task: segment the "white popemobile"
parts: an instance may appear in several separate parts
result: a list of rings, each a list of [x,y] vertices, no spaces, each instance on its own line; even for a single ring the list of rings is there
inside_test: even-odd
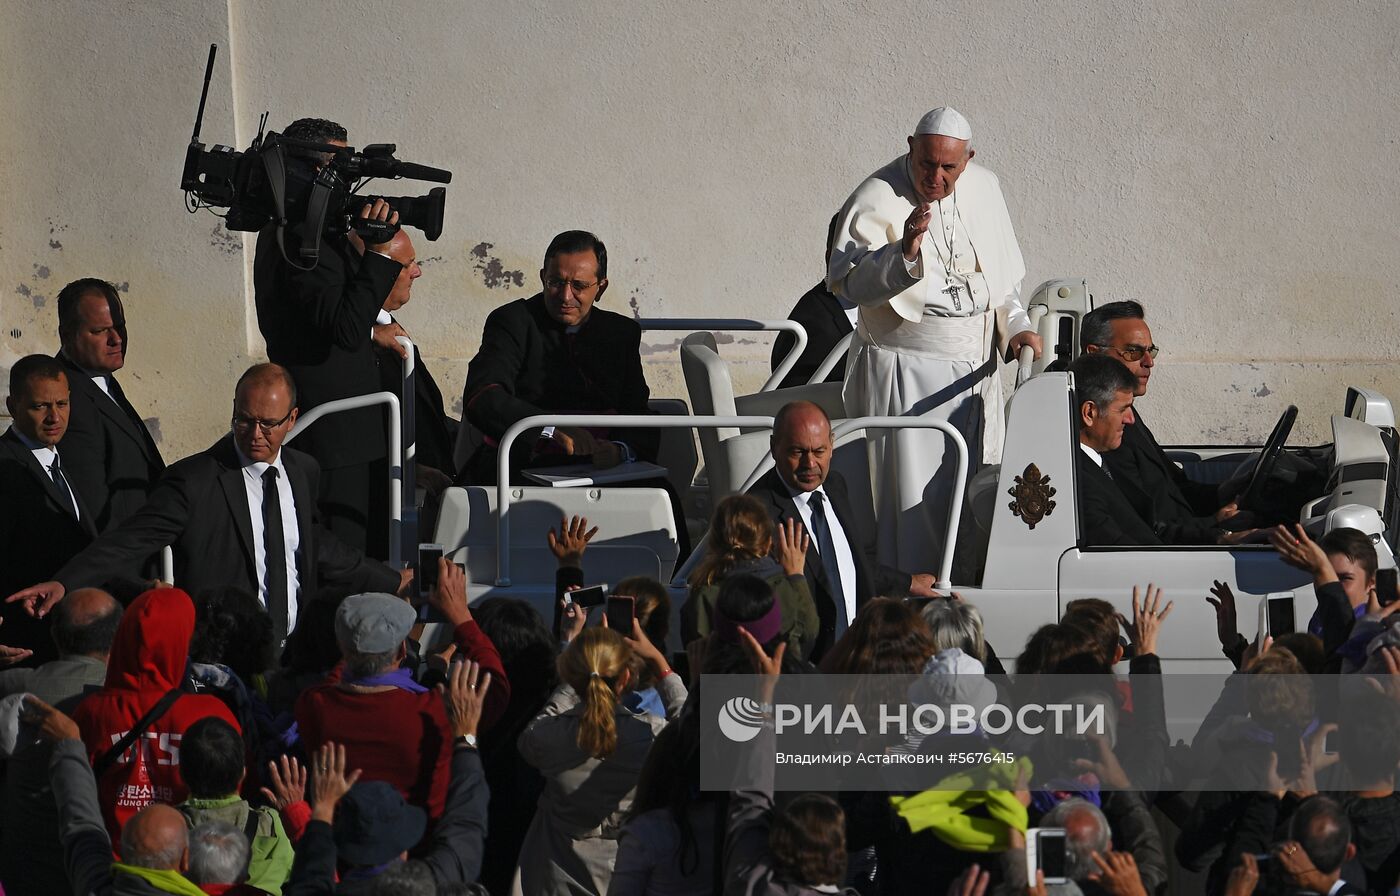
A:
[[[974,521],[961,521],[962,495],[955,495],[948,530],[969,544],[950,543],[937,569],[940,585],[949,585],[978,606],[1002,656],[1010,659],[1039,626],[1057,620],[1068,600],[1101,597],[1130,615],[1131,585],[1156,584],[1176,603],[1171,622],[1161,630],[1158,650],[1168,670],[1217,671],[1230,668],[1216,645],[1214,611],[1204,599],[1216,579],[1233,587],[1243,634],[1252,638],[1257,605],[1268,593],[1293,592],[1296,623],[1301,628],[1316,607],[1309,575],[1285,564],[1268,544],[1230,546],[1088,547],[1081,544],[1075,484],[1077,440],[1072,420],[1073,384],[1069,373],[1043,372],[1055,359],[1066,363],[1077,345],[1078,321],[1090,306],[1085,281],[1049,281],[1036,291],[1029,306],[1046,345],[1056,347],[1032,369],[1027,356],[1008,408],[1002,464],[979,471],[968,490]],[[555,564],[544,535],[564,515],[583,514],[602,531],[587,550],[584,565],[589,584],[641,573],[668,580],[677,558],[675,523],[664,491],[647,489],[558,488],[544,485],[454,488],[446,491],[434,540],[467,566],[472,600],[489,595],[524,597],[552,619]],[[663,460],[700,518],[718,497],[741,490],[772,465],[766,454],[770,416],[783,404],[798,397],[815,400],[831,413],[838,447],[834,463],[853,485],[869,482],[861,430],[868,421],[843,420],[839,390],[822,383],[828,364],[813,377],[814,385],[735,396],[706,326],[749,330],[797,325],[783,321],[642,321],[647,328],[695,329],[680,347],[694,416],[677,413],[674,401],[656,417],[627,420],[663,428],[674,450]],[[1304,449],[1326,465],[1326,485],[1303,507],[1300,520],[1315,539],[1333,528],[1355,527],[1373,536],[1382,568],[1394,567],[1397,465],[1395,416],[1389,399],[1372,391],[1352,387],[1331,423],[1333,442]],[[1245,462],[1258,458],[1243,503],[1259,499],[1281,457],[1297,411],[1289,407],[1260,451],[1252,446],[1165,448],[1200,481],[1225,481]],[[955,549],[961,565],[984,570],[979,584],[949,583]],[[694,480],[695,454],[686,430],[694,425],[701,433],[702,477]],[[511,433],[571,418],[543,417],[520,422]],[[684,598],[684,570],[671,581],[676,607]],[[793,357],[806,345],[800,333]],[[897,425],[924,425],[901,417]]]

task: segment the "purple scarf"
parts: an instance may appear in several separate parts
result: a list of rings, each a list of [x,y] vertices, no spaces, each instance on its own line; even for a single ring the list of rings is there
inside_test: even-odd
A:
[[[407,668],[401,667],[392,671],[369,677],[354,679],[344,679],[343,684],[365,687],[377,687],[390,686],[415,694],[427,693],[429,689],[414,680],[411,671]]]

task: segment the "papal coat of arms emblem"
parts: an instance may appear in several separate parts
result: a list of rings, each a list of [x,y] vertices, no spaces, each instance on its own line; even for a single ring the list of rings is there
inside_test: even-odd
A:
[[[1007,492],[1013,499],[1008,505],[1013,514],[1023,520],[1031,530],[1055,509],[1056,503],[1053,498],[1057,490],[1050,485],[1050,476],[1042,475],[1036,464],[1030,463],[1022,474],[1015,477],[1015,484]]]

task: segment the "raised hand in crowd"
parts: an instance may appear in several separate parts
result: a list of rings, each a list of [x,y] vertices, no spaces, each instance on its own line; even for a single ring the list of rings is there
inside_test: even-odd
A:
[[[1386,671],[1386,675],[1382,678],[1374,677],[1367,679],[1375,689],[1385,694],[1395,701],[1400,703],[1400,647],[1387,645],[1379,648],[1377,652]]]
[[[1272,648],[1274,640],[1271,635],[1265,635],[1262,641],[1250,641],[1243,653],[1240,666],[1243,671],[1257,658],[1264,655]]]
[[[272,807],[280,811],[295,803],[304,801],[308,778],[307,769],[295,758],[285,754],[268,763],[268,785],[260,788],[261,794]]]
[[[1118,760],[1108,740],[1104,735],[1086,735],[1088,741],[1093,745],[1098,759],[1076,759],[1072,762],[1077,768],[1094,773],[1105,787],[1116,790],[1126,790],[1132,787],[1128,776]]]
[[[952,882],[947,891],[947,896],[983,896],[987,893],[991,878],[990,872],[982,869],[980,865],[973,863],[961,875]]]
[[[801,523],[795,519],[791,518],[783,521],[779,526],[774,546],[774,553],[785,574],[791,576],[803,574],[807,552],[810,540]]]
[[[1276,745],[1280,749],[1291,749],[1296,751],[1298,755],[1297,775],[1286,780],[1280,773],[1278,752],[1271,752],[1267,771],[1266,786],[1267,790],[1280,800],[1289,792],[1301,799],[1317,794],[1317,788],[1312,761],[1309,751],[1300,740],[1291,744],[1286,743]]]
[[[472,619],[471,613],[467,597],[467,583],[465,571],[445,555],[438,559],[438,574],[437,583],[429,595],[429,602],[447,621],[454,628]]]
[[[1281,525],[1270,531],[1269,540],[1285,562],[1312,575],[1316,586],[1338,581],[1337,574],[1323,549],[1309,537],[1300,524],[1294,524],[1291,528]]]
[[[1218,638],[1222,646],[1228,648],[1234,645],[1239,639],[1237,608],[1235,596],[1230,586],[1216,579],[1210,591],[1213,596],[1205,599],[1215,610]]]
[[[566,643],[571,643],[582,632],[586,625],[590,609],[583,606],[571,599],[567,598],[561,602],[561,615],[560,640]],[[572,586],[568,588],[569,592],[580,590],[579,586]]]
[[[1147,896],[1136,862],[1131,853],[1124,851],[1110,851],[1102,855],[1096,851],[1091,854],[1091,858],[1098,870],[1090,873],[1088,879],[1097,883],[1100,889],[1111,896]]]
[[[439,686],[444,693],[447,714],[452,726],[454,737],[476,736],[484,702],[492,680],[491,673],[483,672],[479,663],[468,660],[456,663],[450,669],[445,687]]]
[[[1048,896],[1048,889],[1044,879],[1044,873],[1042,869],[1037,869],[1035,875],[1035,881],[1027,885],[1027,892],[1028,896]]]
[[[552,527],[547,534],[547,543],[560,566],[581,567],[582,558],[588,544],[598,531],[597,525],[589,529],[587,518],[576,515],[567,520],[561,518],[558,535]]]
[[[1251,853],[1241,853],[1241,862],[1232,869],[1228,878],[1225,891],[1225,896],[1252,896],[1259,882],[1260,876],[1260,871],[1257,860]]]
[[[771,704],[781,672],[782,662],[787,646],[786,642],[779,645],[771,657],[766,654],[762,646],[746,628],[740,627],[740,642],[756,675],[760,676],[758,687],[758,695],[760,703]]]
[[[12,647],[6,645],[0,644],[0,668],[16,664],[29,658],[33,653],[32,649]],[[3,618],[0,618],[0,624],[3,624]]]
[[[670,674],[671,670],[668,662],[662,651],[653,644],[647,636],[639,620],[634,616],[632,622],[632,630],[630,634],[623,632],[624,638],[635,654],[647,664],[658,679]]]
[[[1312,858],[1297,840],[1289,840],[1276,845],[1272,852],[1272,859],[1278,863],[1286,878],[1296,888],[1293,892],[1328,894],[1332,889],[1332,882],[1314,864]]]
[[[81,738],[79,727],[72,718],[31,694],[24,698],[20,716],[25,723],[34,726],[42,740],[55,745],[65,740]]]
[[[1161,602],[1162,590],[1149,583],[1146,589],[1146,597],[1140,597],[1139,587],[1134,586],[1132,598],[1133,616],[1131,624],[1122,614],[1118,614],[1120,622],[1126,630],[1138,656],[1156,654],[1157,639],[1162,623],[1172,610],[1174,603],[1170,600],[1162,607]]]
[[[358,769],[347,773],[346,747],[327,741],[315,754],[313,761],[312,790],[312,819],[332,824],[336,807],[341,799],[346,795],[360,777],[362,771]]]

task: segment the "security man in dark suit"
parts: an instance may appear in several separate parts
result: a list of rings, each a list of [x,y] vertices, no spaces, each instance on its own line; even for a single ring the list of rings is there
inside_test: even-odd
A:
[[[67,284],[57,296],[61,348],[56,357],[66,371],[70,393],[70,411],[64,446],[65,475],[92,508],[94,526],[103,533],[141,507],[165,465],[153,438],[114,375],[124,364],[129,341],[123,304],[114,285],[97,278],[83,278]]]
[[[779,384],[779,388],[805,385],[830,352],[845,336],[853,331],[853,319],[847,310],[855,305],[849,305],[829,291],[824,275],[821,281],[800,298],[787,318],[802,324],[808,336],[808,343],[794,366]],[[775,341],[770,362],[772,370],[776,370],[796,343],[796,337],[787,332],[781,332]],[[824,382],[840,382],[844,380],[846,360],[842,358],[825,378]],[[829,267],[831,249],[839,219],[839,215],[832,217],[828,230],[825,258]]]
[[[468,367],[463,400],[463,416],[475,429],[478,443],[458,477],[465,484],[484,485],[496,482],[497,442],[511,425],[526,417],[545,413],[648,414],[649,389],[640,363],[640,326],[631,318],[595,307],[607,287],[607,247],[593,234],[583,231],[566,231],[550,241],[541,273],[543,292],[496,308],[486,320],[480,349]],[[534,435],[524,434],[513,442],[512,471],[531,463],[558,464],[590,459],[596,467],[608,468],[632,459],[655,461],[658,444],[657,429],[578,428],[558,426]]]
[[[1076,481],[1079,512],[1080,545],[1159,545],[1163,543],[1125,495],[1134,484],[1104,469],[1104,455],[1120,447],[1125,427],[1134,423],[1133,404],[1136,377],[1122,364],[1105,354],[1083,354],[1070,365],[1069,372],[1073,375],[1075,420],[1078,430],[1078,450],[1076,454]]]
[[[1125,493],[1138,512],[1163,542],[1170,544],[1235,544],[1253,534],[1251,514],[1241,513],[1234,500],[1221,507],[1216,485],[1192,481],[1164,452],[1134,404],[1134,421],[1125,427],[1120,447],[1104,455],[1104,463],[1118,482],[1133,484]],[[1103,353],[1123,363],[1135,377],[1134,397],[1145,396],[1159,350],[1146,323],[1142,306],[1134,301],[1120,301],[1102,305],[1085,316],[1081,326],[1081,349],[1085,354]]]
[[[362,255],[344,234],[322,233],[317,264],[308,272],[288,263],[279,247],[274,223],[259,233],[254,264],[255,300],[259,324],[270,360],[287,367],[296,383],[303,413],[331,401],[380,391],[379,371],[369,336],[379,311],[403,267],[385,253],[386,243],[367,246]],[[316,458],[322,468],[320,508],[328,526],[345,544],[382,559],[388,556],[389,513],[386,411],[378,406],[329,415],[299,437],[298,448]],[[341,125],[318,119],[300,119],[285,128],[284,137],[344,147],[348,135]],[[288,166],[316,169],[330,161],[328,153],[299,153],[288,151]],[[293,260],[306,238],[302,221],[285,228],[286,251]],[[380,200],[362,210],[361,217],[397,224],[398,215]]]
[[[844,477],[830,469],[833,447],[830,421],[823,409],[812,402],[799,401],[786,404],[775,417],[770,449],[776,467],[758,480],[748,493],[765,503],[776,526],[792,519],[800,520],[810,537],[804,572],[817,607],[822,627],[810,658],[818,659],[840,638],[863,603],[875,596],[933,596],[934,575],[924,573],[911,574],[877,564],[873,531],[860,534]]]
[[[70,392],[66,372],[58,360],[42,354],[24,357],[11,368],[7,409],[14,422],[0,439],[0,535],[0,593],[7,594],[30,583],[48,578],[96,536],[94,516],[66,474],[68,455],[66,443],[60,463],[59,442],[64,441],[70,417]],[[35,619],[8,604],[0,607],[4,620],[0,640],[22,653],[6,655],[0,650],[0,666],[22,661],[36,666],[56,657],[46,620]]]
[[[343,544],[320,525],[316,510],[319,469],[312,457],[280,446],[297,420],[295,385],[286,369],[274,364],[258,364],[246,371],[236,385],[231,432],[205,451],[177,462],[167,470],[143,508],[73,557],[50,580],[11,594],[6,603],[21,603],[31,614],[42,617],[69,590],[102,584],[133,558],[146,556],[166,545],[173,546],[176,584],[193,594],[211,586],[229,586],[256,594],[270,614],[279,643],[293,629],[299,616],[323,589],[335,586],[345,593],[356,591],[398,592],[410,582],[411,570],[397,572]]]

